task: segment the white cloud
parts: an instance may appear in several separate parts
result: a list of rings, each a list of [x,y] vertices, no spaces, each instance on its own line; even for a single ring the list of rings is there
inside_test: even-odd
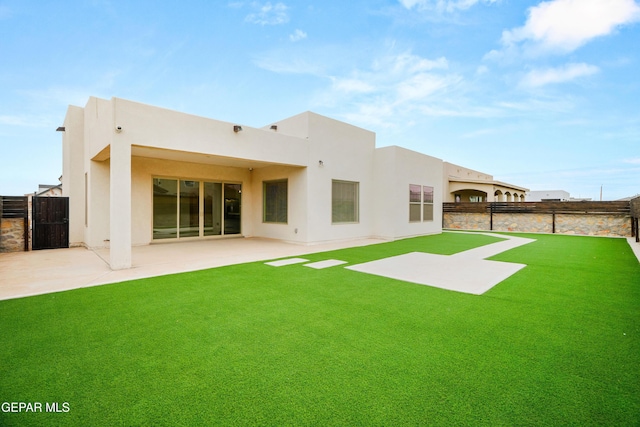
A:
[[[451,13],[460,10],[466,10],[478,3],[482,3],[489,4],[496,3],[501,0],[399,0],[402,6],[410,10],[414,8],[421,11],[430,10],[436,10],[440,12],[446,12]]]
[[[623,162],[628,164],[639,165],[640,165],[640,157],[638,158],[634,158],[624,159]]]
[[[526,74],[521,83],[523,86],[534,87],[540,87],[548,84],[568,82],[580,77],[592,75],[597,73],[600,71],[598,67],[583,63],[572,63],[561,67],[553,68],[549,68],[541,70],[533,70]]]
[[[415,100],[423,100],[428,98],[434,94],[445,89],[455,83],[459,79],[446,76],[423,73],[419,73],[410,77],[405,80],[398,83],[397,88],[397,103],[404,103]]]
[[[375,87],[371,84],[363,80],[355,78],[347,78],[343,79],[339,78],[333,78],[333,83],[332,88],[338,92],[349,93],[369,93],[374,91]]]
[[[532,43],[535,48],[545,51],[558,52],[570,52],[587,43],[594,38],[611,34],[618,27],[640,20],[640,6],[633,0],[550,0],[530,8],[528,12],[528,19],[524,26],[504,31],[502,35],[502,42],[505,47],[511,47],[520,43]]]
[[[316,97],[316,102],[324,107],[336,107],[341,109],[348,105],[348,110],[337,113],[343,118],[362,125],[388,127],[400,123],[407,123],[407,113],[412,111],[424,116],[460,115],[459,106],[450,105],[451,95],[464,80],[457,74],[448,71],[449,63],[445,57],[433,59],[424,58],[408,52],[385,54],[374,60],[369,68],[353,70],[349,76],[339,77],[331,77],[332,85]]]
[[[414,73],[430,71],[436,69],[447,69],[449,65],[447,59],[443,57],[432,60],[419,57],[408,52],[397,55],[387,56],[383,58],[375,64],[374,68],[384,68],[395,73]]]
[[[283,54],[278,53],[257,58],[254,61],[255,65],[263,69],[280,74],[297,74],[320,75],[324,75],[324,67],[311,61],[304,59],[297,58],[293,59],[287,58],[283,60]]]
[[[483,65],[477,67],[476,72],[477,75],[481,75],[486,74],[489,72],[489,68],[487,66]]]
[[[252,3],[252,7],[258,11],[250,14],[244,19],[248,22],[261,25],[277,25],[286,23],[290,20],[287,12],[288,8],[285,4],[281,3],[272,4],[268,2],[263,5],[256,3]]]
[[[361,126],[392,127],[411,124],[416,117],[495,117],[512,113],[511,109],[491,103],[480,106],[466,95],[477,91],[477,87],[469,85],[460,73],[450,70],[451,66],[446,57],[426,58],[409,51],[397,51],[391,42],[387,49],[365,66],[357,66],[344,71],[344,62],[335,60],[344,56],[343,46],[311,51],[305,49],[294,53],[289,49],[270,52],[254,61],[257,66],[273,72],[285,74],[306,74],[318,78],[309,82],[311,88],[315,86],[312,106],[323,111],[335,110],[332,115]],[[553,106],[557,108],[558,101],[554,100]],[[544,112],[550,108],[545,105]]]
[[[290,41],[295,42],[299,41],[303,39],[307,38],[307,33],[299,29],[296,29],[293,34],[292,33],[289,37]]]

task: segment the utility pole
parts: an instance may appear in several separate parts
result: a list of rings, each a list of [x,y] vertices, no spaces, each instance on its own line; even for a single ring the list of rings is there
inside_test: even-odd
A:
[[[600,192],[600,201],[602,201],[602,197],[603,185],[601,185]]]

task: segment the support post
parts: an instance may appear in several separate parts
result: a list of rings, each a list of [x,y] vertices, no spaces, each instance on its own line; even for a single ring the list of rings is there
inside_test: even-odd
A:
[[[131,146],[127,139],[115,133],[112,141],[110,151],[110,213],[109,217],[110,225],[110,265],[113,270],[130,268],[132,264],[132,254],[131,219],[132,215],[131,204]]]
[[[493,231],[493,208],[494,204],[492,201],[490,204],[490,231]]]

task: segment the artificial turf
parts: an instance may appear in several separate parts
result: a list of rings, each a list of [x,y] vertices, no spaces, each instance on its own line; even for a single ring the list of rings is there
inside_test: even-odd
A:
[[[299,265],[275,268],[257,262],[0,302],[0,402],[42,402],[43,413],[0,413],[0,425],[394,425],[639,425],[640,417],[640,265],[624,239],[521,234],[537,241],[491,258],[528,266],[479,297],[350,271],[340,266],[318,271]],[[354,264],[415,251],[450,254],[499,240],[482,234],[443,234],[305,256],[312,261],[334,258]],[[47,402],[68,402],[69,412],[45,413]]]

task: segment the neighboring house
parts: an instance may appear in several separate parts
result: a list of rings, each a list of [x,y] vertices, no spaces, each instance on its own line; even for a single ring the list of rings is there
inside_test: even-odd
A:
[[[619,199],[616,200],[618,201],[630,201],[635,199],[640,198],[640,194],[636,194],[636,195],[623,198]]]
[[[444,186],[443,202],[524,202],[526,193],[530,190],[526,188],[494,180],[493,176],[457,165],[446,162],[444,162],[443,170],[445,187]]]
[[[63,193],[62,188],[62,184],[55,185],[51,185],[39,184],[38,191],[32,194],[28,194],[31,196],[40,197],[62,197]]]
[[[131,246],[190,239],[211,239],[234,236],[253,236],[306,244],[373,237],[392,239],[442,232],[443,162],[439,159],[395,146],[376,148],[373,132],[309,112],[303,113],[262,128],[255,128],[181,113],[117,98],[107,100],[91,97],[85,107],[69,106],[63,128],[63,191],[70,199],[70,244],[92,247],[110,247],[110,263],[113,270],[131,267]]]
[[[566,191],[562,190],[543,190],[541,191],[529,191],[527,194],[527,200],[532,202],[545,201],[570,201],[570,193]]]

